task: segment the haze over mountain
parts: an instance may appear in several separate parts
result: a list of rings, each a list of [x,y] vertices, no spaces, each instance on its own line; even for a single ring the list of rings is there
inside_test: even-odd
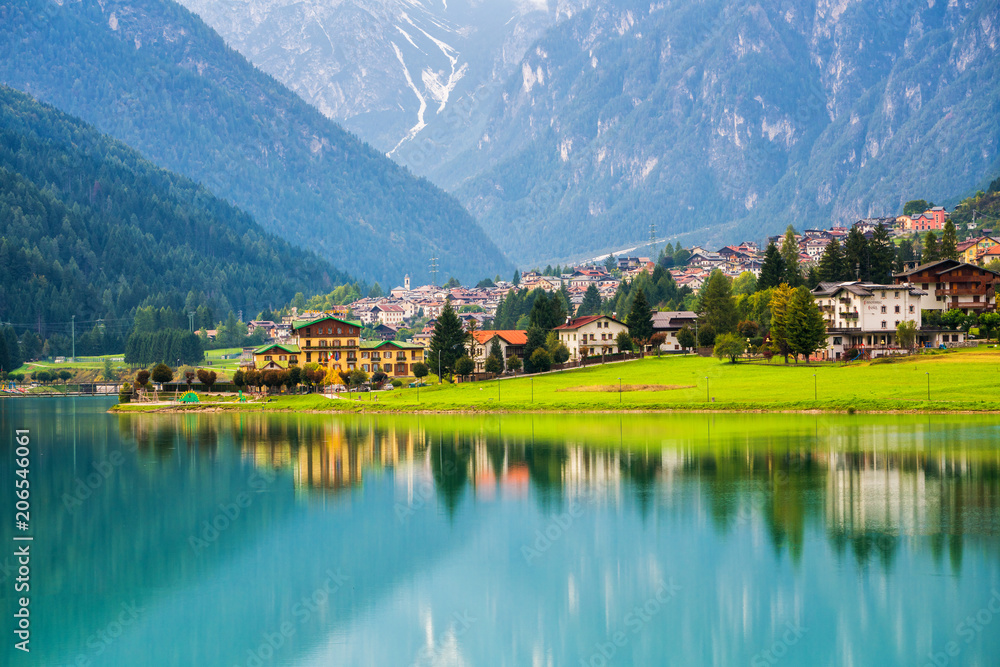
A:
[[[570,258],[646,240],[653,222],[660,237],[684,234],[687,241],[726,242],[778,232],[790,223],[800,228],[852,222],[861,216],[899,213],[904,201],[917,197],[939,200],[981,185],[1000,172],[1000,4],[993,0],[762,0],[751,4],[729,0],[597,1],[547,12],[542,31],[523,31],[524,41],[541,34],[512,67],[513,50],[501,49],[503,66],[485,69],[473,105],[436,126],[429,124],[392,155],[457,195],[510,257],[523,264]],[[364,21],[337,23],[335,57],[328,58],[306,22],[289,18],[297,12],[319,11],[317,1],[251,0],[212,13],[204,0],[184,0],[200,8],[232,43],[312,100],[326,99],[348,75],[356,103],[317,105],[387,152],[405,135],[398,125],[369,130],[369,117],[410,92],[403,71],[428,73],[423,82],[446,81],[451,68],[409,60],[401,45],[416,33],[397,18],[403,10],[417,25],[465,26],[464,33],[499,37],[497,21],[477,3],[359,1],[336,5],[340,17],[360,12]],[[390,37],[404,55],[396,76],[370,74],[391,70],[395,49],[378,46]],[[487,43],[471,38],[460,48],[430,32],[462,64],[462,49]],[[509,16],[522,17],[510,3],[497,3]],[[434,54],[415,39],[417,51]]]
[[[251,213],[263,227],[322,255],[355,276],[395,284],[408,272],[417,280],[427,279],[430,257],[438,257],[442,276],[454,275],[467,280],[510,270],[511,266],[459,203],[425,180],[417,179],[322,115],[290,91],[248,63],[198,18],[171,0],[65,0],[11,0],[0,7],[0,82],[27,92],[81,118],[135,148],[157,164],[190,177]]]

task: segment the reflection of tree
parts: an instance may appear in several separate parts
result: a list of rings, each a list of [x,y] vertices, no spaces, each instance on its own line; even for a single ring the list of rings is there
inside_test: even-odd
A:
[[[564,472],[568,455],[567,446],[545,443],[529,445],[525,449],[525,460],[534,489],[543,508],[547,509],[554,505],[561,504],[564,486]]]
[[[800,455],[783,454],[769,461],[766,469],[769,470],[769,492],[767,518],[773,546],[778,553],[787,545],[793,562],[798,563],[801,558],[804,540],[805,523],[811,508],[814,514],[819,503],[811,503],[809,499],[817,499],[822,488],[824,475],[815,466],[810,452]]]
[[[430,464],[438,495],[445,508],[450,519],[453,518],[468,482],[468,472],[471,455],[471,443],[467,436],[461,435],[454,438],[453,442],[444,445],[444,438],[440,434],[429,447],[429,454]]]
[[[642,454],[627,452],[622,454],[620,464],[623,475],[630,480],[635,493],[640,513],[644,520],[647,516],[652,500],[655,496],[655,488],[657,477],[662,466],[662,462],[659,456],[650,456],[648,452]]]

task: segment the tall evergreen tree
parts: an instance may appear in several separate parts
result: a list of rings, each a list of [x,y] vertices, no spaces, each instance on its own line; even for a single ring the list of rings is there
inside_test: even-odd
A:
[[[527,373],[533,373],[543,369],[535,367],[532,361],[532,357],[535,351],[539,349],[545,349],[546,338],[548,333],[545,329],[535,325],[531,325],[527,330],[527,340],[524,351],[524,371]]]
[[[826,325],[818,306],[813,296],[806,287],[800,286],[793,293],[788,303],[786,318],[786,330],[789,347],[796,356],[801,355],[807,360],[810,355],[818,349],[825,346],[826,338]]]
[[[428,352],[428,362],[432,372],[436,372],[440,369],[441,375],[453,373],[455,362],[461,357],[465,355],[465,346],[467,335],[449,300],[447,300],[441,314],[437,319]]]
[[[956,229],[954,224],[951,220],[947,220],[944,226],[940,247],[940,259],[947,259],[958,260],[957,244],[958,244]]]
[[[582,302],[577,311],[577,317],[582,316],[598,314],[601,309],[601,299],[600,294],[595,284],[591,283],[588,287],[584,295]]]
[[[905,265],[909,262],[916,260],[916,253],[912,239],[903,239],[900,243],[897,249],[895,267],[895,272],[901,272],[905,269]]]
[[[938,243],[937,236],[932,229],[925,235],[923,247],[922,263],[926,263],[938,261],[942,257]]]
[[[785,272],[785,264],[781,254],[775,244],[771,241],[766,248],[760,276],[758,283],[758,290],[763,290],[776,287],[784,282]]]
[[[820,281],[828,282],[836,282],[848,280],[844,253],[838,239],[833,239],[826,247],[823,254],[820,259],[818,272]]]
[[[869,243],[869,255],[871,259],[871,275],[870,279],[879,284],[886,284],[890,283],[896,255],[896,247],[889,235],[888,229],[878,224]]]
[[[730,281],[720,270],[714,270],[702,290],[699,317],[700,324],[704,327],[710,327],[716,335],[734,332],[738,323],[738,314],[735,301],[732,295]]]
[[[799,251],[795,236],[796,236],[793,225],[789,225],[784,236],[780,252],[784,263],[784,274],[785,280],[790,286],[795,287],[802,284],[803,280],[801,269],[799,265]]]
[[[652,313],[644,292],[641,288],[636,290],[636,293],[632,301],[632,305],[626,322],[629,329],[629,335],[635,340],[644,345],[648,343],[654,333],[652,319]]]
[[[845,246],[845,256],[847,267],[848,280],[858,280],[867,281],[871,279],[871,272],[870,249],[867,240],[857,227],[853,227],[848,234]]]
[[[772,350],[783,356],[786,364],[788,355],[792,352],[788,334],[789,322],[788,317],[789,303],[794,292],[787,284],[783,284],[773,290],[769,304],[770,316],[770,335]]]

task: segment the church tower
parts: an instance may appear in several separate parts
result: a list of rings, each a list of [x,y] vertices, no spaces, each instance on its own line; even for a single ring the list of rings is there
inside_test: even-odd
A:
[[[404,278],[404,289],[408,291],[410,290],[410,278],[408,274],[406,274]]]

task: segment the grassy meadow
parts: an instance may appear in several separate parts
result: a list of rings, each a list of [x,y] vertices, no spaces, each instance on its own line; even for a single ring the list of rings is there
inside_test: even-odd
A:
[[[426,387],[356,395],[332,399],[317,395],[272,397],[269,401],[240,405],[241,409],[276,411],[371,411],[394,412],[437,411],[599,411],[722,410],[750,411],[811,410],[849,411],[1000,411],[1000,350],[981,347],[942,353],[935,352],[893,362],[868,362],[846,365],[797,365],[780,361],[732,364],[694,356],[664,356],[538,375],[488,381],[437,385],[434,381]],[[144,409],[137,404],[124,409]]]

